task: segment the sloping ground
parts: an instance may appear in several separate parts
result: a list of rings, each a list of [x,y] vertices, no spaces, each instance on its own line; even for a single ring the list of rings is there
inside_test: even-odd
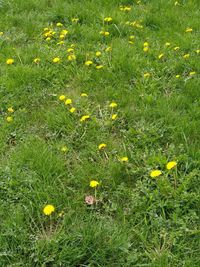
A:
[[[199,0],[188,1],[160,0],[142,1],[92,0],[73,1],[67,0],[13,0],[0,2],[0,151],[1,155],[0,174],[0,230],[0,266],[69,266],[112,267],[153,266],[157,267],[174,266],[200,267],[200,251],[199,208],[200,204],[199,149],[200,116],[199,99],[199,74],[200,38],[199,27],[200,7]]]

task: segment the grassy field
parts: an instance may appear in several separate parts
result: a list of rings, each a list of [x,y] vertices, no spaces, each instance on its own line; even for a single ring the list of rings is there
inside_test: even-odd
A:
[[[199,173],[200,95],[199,91],[200,85],[199,73],[200,69],[200,4],[199,0],[143,0],[139,1],[99,0],[0,0],[0,154],[1,158],[0,169],[0,266],[47,267],[55,266],[72,267],[169,267],[200,267],[200,177]]]

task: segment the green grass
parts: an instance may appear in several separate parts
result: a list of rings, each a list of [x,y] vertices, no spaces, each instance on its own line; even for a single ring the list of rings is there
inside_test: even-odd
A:
[[[0,266],[16,266],[117,267],[147,266],[152,267],[200,267],[200,193],[199,150],[200,116],[199,43],[200,36],[199,25],[200,9],[199,0],[179,1],[177,6],[174,0],[149,0],[133,1],[103,0],[99,1],[89,0],[76,1],[72,0],[54,0],[50,1],[26,0],[0,1],[0,29],[3,33],[0,37],[0,155],[1,159],[0,168]],[[57,32],[50,41],[46,41],[43,35],[45,26]],[[56,211],[47,217],[43,212],[43,207],[48,204],[54,205]],[[59,33],[63,29],[69,30],[63,45],[58,45]],[[75,61],[69,62],[67,49],[74,43]],[[84,201],[87,195],[96,196],[97,203],[88,206]],[[61,94],[72,99],[73,103],[68,106],[58,99]],[[150,172],[156,169],[162,170],[162,175],[155,179],[150,178]],[[165,164],[170,161],[177,161],[177,167],[168,171]],[[131,12],[120,11],[120,5],[131,5]],[[90,187],[90,180],[96,180],[101,184],[95,189]],[[146,54],[143,50],[144,41],[149,43],[149,50]],[[89,115],[90,119],[84,122],[79,122],[82,115]],[[110,35],[106,37],[99,35],[101,30],[109,31]],[[113,21],[107,25],[104,21],[104,17],[112,17]],[[14,64],[8,66],[5,61],[10,58],[14,58]],[[51,61],[57,56],[62,60],[57,65]],[[102,142],[108,146],[100,152],[98,147]],[[117,107],[112,110],[109,106],[111,102],[117,102]],[[128,157],[128,162],[120,163],[120,157]],[[131,35],[135,35],[134,44],[128,43]],[[85,66],[86,60],[92,60],[93,64],[89,67]],[[127,21],[132,22],[136,21],[136,26],[127,25]],[[71,18],[79,18],[78,23],[72,23]],[[56,27],[57,22],[64,23],[62,28]],[[112,120],[111,115],[117,113],[117,120]],[[72,107],[77,108],[73,114],[68,110]],[[97,70],[95,65],[103,65],[103,69]],[[185,33],[186,28],[193,28],[192,32]],[[102,53],[100,57],[94,56],[98,50]],[[36,58],[40,58],[38,65],[32,61]],[[13,122],[7,122],[6,118],[12,116]],[[144,79],[144,73],[150,73],[150,77]],[[187,60],[182,57],[186,54],[191,55]],[[80,93],[87,93],[89,97],[82,97]],[[14,109],[13,113],[7,112],[10,107]],[[64,146],[68,149],[66,153],[61,150]],[[159,60],[158,56],[163,53],[164,57]],[[176,46],[181,48],[177,51],[173,51]],[[110,46],[112,51],[105,51]],[[167,48],[166,42],[171,43]]]

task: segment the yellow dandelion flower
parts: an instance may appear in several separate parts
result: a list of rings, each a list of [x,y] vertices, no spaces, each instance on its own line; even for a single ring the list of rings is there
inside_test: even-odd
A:
[[[13,113],[14,111],[15,110],[11,107],[10,107],[6,110],[10,113]]]
[[[105,148],[106,148],[107,145],[105,143],[101,143],[100,145],[99,143],[98,149],[101,150]]]
[[[66,42],[63,41],[61,41],[56,44],[58,45],[62,45]]]
[[[181,48],[177,46],[178,47],[174,47],[174,51],[177,51]]]
[[[88,97],[88,94],[84,93],[81,93],[81,97]]]
[[[190,57],[190,55],[188,54],[186,54],[182,56],[184,57],[182,58],[186,59]]]
[[[164,54],[162,52],[158,57],[158,59],[162,59],[164,56]]]
[[[153,178],[159,177],[162,173],[160,170],[152,170],[150,174],[150,177]]]
[[[117,114],[112,114],[111,118],[112,120],[116,120],[117,118]]]
[[[76,60],[76,56],[73,54],[69,55],[68,55],[67,59],[69,60],[67,61],[72,61]]]
[[[192,76],[196,74],[196,73],[197,72],[193,71],[188,74],[191,76]]]
[[[91,180],[93,181],[90,181],[90,187],[95,188],[99,185],[99,182],[95,180]]]
[[[61,35],[62,35],[66,36],[69,32],[69,31],[65,29],[61,31],[60,34]]]
[[[88,115],[84,115],[80,118],[80,122],[83,122],[89,119],[91,117]]]
[[[61,153],[62,152],[66,153],[68,150],[67,146],[62,146],[64,147],[61,147],[60,151],[61,149]]]
[[[200,49],[197,49],[196,52],[198,55],[200,53]]]
[[[48,216],[52,214],[55,210],[55,207],[52,205],[49,204],[47,205],[43,208],[43,213]]]
[[[149,73],[144,73],[143,77],[146,78],[150,77],[151,74]]]
[[[143,45],[144,47],[148,47],[149,45],[149,43],[148,42],[144,42]]]
[[[9,123],[13,121],[13,117],[9,116],[7,117],[6,118],[7,122],[9,122]]]
[[[170,42],[166,42],[165,45],[167,47],[168,47],[172,44]]]
[[[170,170],[176,166],[177,166],[177,162],[175,161],[170,161],[172,162],[168,162],[166,166],[167,170]]]
[[[97,65],[95,68],[98,70],[103,68],[105,66],[101,65]]]
[[[1,30],[0,32],[0,36],[2,36],[4,34]]]
[[[129,160],[127,156],[123,156],[125,157],[121,157],[119,160],[124,163],[124,162],[128,162]]]
[[[62,27],[63,25],[63,24],[59,22],[57,23],[56,24],[57,27]]]
[[[105,51],[106,52],[111,52],[112,50],[112,46],[111,48],[110,46],[106,48]]]
[[[66,99],[65,104],[65,105],[69,105],[72,104],[72,101],[70,98]]]
[[[60,62],[60,58],[58,57],[57,57],[53,59],[53,63],[59,63]]]
[[[133,35],[129,36],[130,41],[131,40],[134,40],[136,38],[134,37],[136,36]]]
[[[52,39],[49,37],[48,37],[44,40],[49,41]]]
[[[73,18],[70,20],[74,23],[78,23],[79,19],[80,18]]]
[[[110,17],[106,17],[104,20],[104,22],[112,22],[114,20]]]
[[[109,107],[113,108],[117,107],[117,103],[115,102],[111,102],[113,103],[110,103]]]
[[[180,78],[180,75],[178,74],[174,77],[179,78]]]
[[[188,28],[184,31],[187,33],[192,32],[194,30],[192,28]]]
[[[66,97],[65,96],[65,95],[60,95],[59,98],[59,100],[63,101],[63,99],[64,101]]]
[[[109,36],[111,34],[107,31],[105,31],[104,34],[104,36]]]
[[[73,53],[74,51],[74,49],[72,48],[68,48],[67,51],[69,53]]]
[[[32,61],[37,64],[40,62],[40,58],[36,58]]]
[[[98,51],[94,54],[98,57],[101,56],[101,52],[99,51]]]
[[[75,109],[77,108],[73,107],[69,109],[70,113],[73,113],[77,110]]]
[[[150,47],[144,47],[143,50],[144,52],[148,52],[149,48]]]
[[[59,38],[62,39],[66,38],[65,37],[65,35],[61,34],[60,34]]]
[[[84,63],[86,64],[84,65],[89,66],[93,64],[93,61],[89,60]]]
[[[8,59],[7,59],[6,63],[7,65],[11,65],[14,64],[14,59],[10,58]]]

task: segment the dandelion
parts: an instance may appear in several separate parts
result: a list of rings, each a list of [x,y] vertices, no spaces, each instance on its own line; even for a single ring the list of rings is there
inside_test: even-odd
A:
[[[73,53],[74,51],[74,49],[72,48],[68,48],[67,51],[69,53]]]
[[[167,170],[171,170],[173,168],[177,166],[177,162],[175,161],[170,161],[172,162],[168,162],[166,166]]]
[[[162,52],[158,57],[158,59],[162,59],[164,56],[164,54]]]
[[[77,110],[75,109],[77,108],[73,107],[69,109],[70,113],[73,113]]]
[[[117,118],[117,114],[113,114],[111,117],[112,120],[116,120]]]
[[[113,108],[117,107],[117,103],[115,102],[111,102],[113,103],[110,103],[109,107]]]
[[[76,57],[73,53],[72,55],[68,55],[67,59],[69,60],[67,61],[72,61],[76,60]]]
[[[57,23],[56,24],[57,27],[62,27],[63,25],[63,24],[59,22]]]
[[[165,45],[167,47],[168,47],[172,44],[170,42],[166,42]]]
[[[40,62],[40,58],[36,58],[32,61],[37,64]]]
[[[78,23],[79,19],[80,18],[73,18],[70,20],[74,23]]]
[[[62,45],[66,42],[63,41],[61,41],[56,44],[58,45]]]
[[[67,146],[63,146],[62,148],[61,146],[61,151],[65,153],[69,150],[68,149]]]
[[[97,65],[95,68],[98,70],[103,68],[105,66],[101,65]]]
[[[196,74],[196,73],[197,72],[193,71],[188,74],[191,76],[192,76]]]
[[[107,31],[100,31],[100,34],[106,37],[110,35],[111,34]]]
[[[53,63],[59,63],[60,62],[60,58],[58,57],[57,57],[53,59]]]
[[[110,17],[106,17],[104,20],[104,22],[108,22],[108,23],[113,21],[114,20]]]
[[[81,97],[88,97],[88,94],[84,93],[81,93]]]
[[[89,60],[85,62],[86,67],[87,66],[91,66],[93,63],[93,61]]]
[[[133,35],[129,36],[130,41],[131,40],[134,40],[136,38],[134,37],[136,36]]]
[[[6,110],[10,113],[13,113],[14,111],[15,110],[11,107],[10,107]]]
[[[1,30],[0,32],[0,36],[2,36],[4,34]]]
[[[86,196],[85,199],[85,203],[88,205],[93,205],[95,202],[96,201],[94,197],[89,195],[90,196]]]
[[[119,160],[124,163],[129,161],[128,157],[126,156],[122,157],[119,159]]]
[[[61,31],[60,34],[61,35],[66,36],[69,32],[69,31],[65,29]]]
[[[80,122],[83,122],[89,119],[91,117],[89,115],[85,115],[80,118]]]
[[[187,33],[192,32],[194,30],[192,28],[188,28],[184,31]]]
[[[13,117],[9,116],[6,118],[7,122],[9,122],[9,123],[13,121]]]
[[[49,37],[48,37],[44,40],[49,41],[52,39]]]
[[[152,170],[150,174],[150,177],[153,178],[159,177],[162,173],[160,170]]]
[[[101,52],[99,51],[98,51],[94,54],[98,57],[101,56]]]
[[[182,56],[184,57],[182,58],[186,59],[190,57],[190,55],[188,54],[186,54]]]
[[[178,47],[174,47],[174,51],[177,51],[181,48],[177,46]]]
[[[47,216],[51,215],[55,210],[55,207],[52,205],[49,204],[47,205],[43,208],[43,213]]]
[[[64,101],[66,97],[65,96],[65,95],[60,95],[59,98],[59,100],[63,101],[63,99]]]
[[[10,58],[8,59],[7,59],[6,63],[7,65],[11,65],[14,64],[14,59]]]
[[[149,45],[149,43],[148,42],[144,42],[143,45],[143,47],[148,47]]]
[[[91,180],[93,181],[90,181],[90,187],[95,188],[99,185],[99,182],[95,180]]]
[[[105,143],[101,143],[100,145],[99,143],[98,149],[101,150],[105,148],[106,148],[107,145]]]
[[[143,50],[144,52],[148,52],[149,48],[150,47],[144,47]]]
[[[111,48],[110,46],[106,48],[105,51],[106,52],[111,52],[112,50],[112,46]]]
[[[180,75],[178,73],[175,77],[178,79],[179,77],[180,79]]]
[[[150,77],[150,73],[144,73],[143,77],[146,78]]]
[[[200,53],[200,49],[197,49],[196,52],[198,55]]]
[[[72,104],[72,101],[70,98],[66,99],[65,104],[65,105],[69,105]]]

